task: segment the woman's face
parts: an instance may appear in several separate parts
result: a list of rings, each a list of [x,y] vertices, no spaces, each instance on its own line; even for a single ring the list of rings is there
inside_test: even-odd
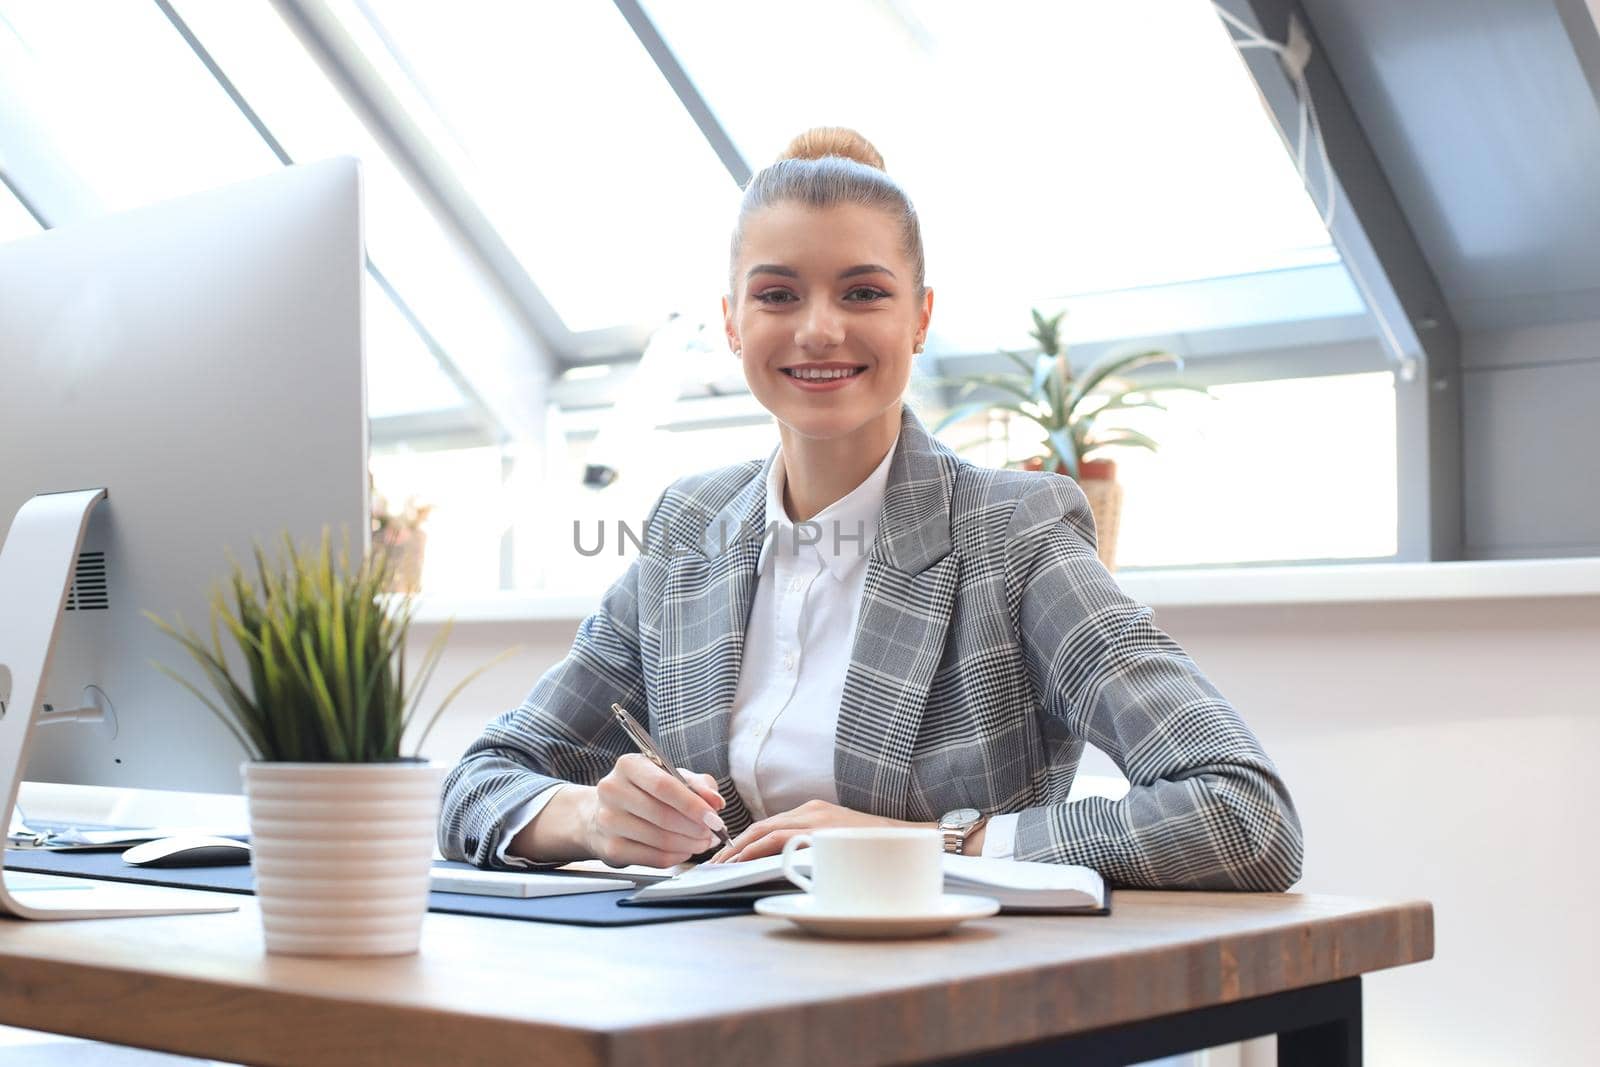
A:
[[[883,211],[853,204],[819,209],[797,204],[777,204],[748,218],[733,280],[734,292],[722,302],[730,347],[740,355],[751,392],[780,422],[806,437],[831,438],[849,435],[898,406],[909,379],[914,348],[925,339],[932,306],[931,289],[918,298],[911,264],[902,249],[899,223]],[[849,372],[823,380],[806,380],[798,371]]]

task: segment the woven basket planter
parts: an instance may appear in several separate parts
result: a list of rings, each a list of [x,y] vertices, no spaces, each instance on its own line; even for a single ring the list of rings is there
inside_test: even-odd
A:
[[[1081,464],[1079,477],[1076,481],[1088,500],[1095,526],[1098,558],[1109,571],[1116,570],[1116,552],[1124,487],[1115,478],[1115,462],[1111,460],[1091,460]],[[1041,470],[1043,466],[1042,458],[1036,457],[1024,463],[1026,469]],[[1066,474],[1064,470],[1057,466],[1056,473]]]

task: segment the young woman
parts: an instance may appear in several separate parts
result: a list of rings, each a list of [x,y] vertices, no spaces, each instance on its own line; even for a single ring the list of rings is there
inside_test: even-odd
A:
[[[650,513],[645,548],[579,629],[570,653],[540,679],[525,702],[492,722],[447,779],[439,837],[444,854],[483,866],[525,866],[597,857],[613,865],[669,866],[696,856],[744,860],[777,852],[792,834],[827,826],[938,826],[950,851],[1093,866],[1115,885],[1283,891],[1300,878],[1302,831],[1284,782],[1241,717],[1096,560],[1091,512],[1075,483],[1059,475],[976,467],[935,440],[901,399],[933,313],[916,213],[872,146],[849,130],[812,129],[748,183],[734,236],[724,330],[755,397],[775,416],[781,444],[768,458],[678,479]],[[1125,798],[1066,800],[1086,742],[1107,752],[1132,783]],[[615,700],[641,720],[693,787],[639,756],[608,711]],[[732,846],[716,850],[712,831],[726,827]]]

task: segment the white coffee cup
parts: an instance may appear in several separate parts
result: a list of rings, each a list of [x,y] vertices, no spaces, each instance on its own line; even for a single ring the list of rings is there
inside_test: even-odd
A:
[[[790,838],[782,849],[784,876],[811,895],[819,911],[841,914],[866,915],[902,915],[935,912],[943,894],[943,845],[941,833],[932,829],[891,827],[825,828]],[[795,869],[797,848],[809,845],[812,874],[808,878]]]

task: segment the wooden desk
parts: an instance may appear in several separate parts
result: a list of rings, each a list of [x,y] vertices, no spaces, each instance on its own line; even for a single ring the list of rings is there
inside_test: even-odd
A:
[[[966,924],[947,937],[895,943],[821,941],[759,916],[619,928],[591,928],[429,914],[417,957],[332,962],[264,955],[253,897],[234,914],[53,923],[0,922],[0,1023],[232,1061],[268,1064],[418,1064],[843,1065],[929,1061],[1009,1050],[988,1062],[1125,1063],[1280,1030],[1281,1061],[1360,1063],[1360,974],[1428,959],[1433,953],[1432,907],[1424,902],[1397,904],[1312,895],[1121,892],[1111,918],[1001,916]]]

